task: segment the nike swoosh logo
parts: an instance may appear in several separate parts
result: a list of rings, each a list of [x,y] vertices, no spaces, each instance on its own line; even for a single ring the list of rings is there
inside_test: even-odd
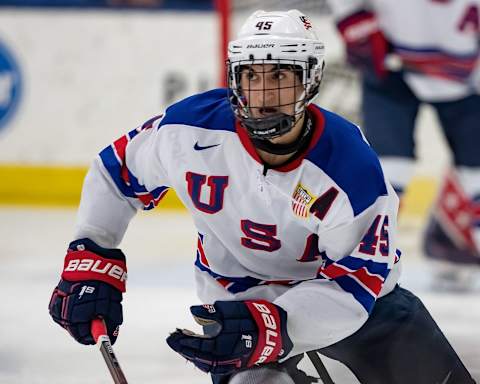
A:
[[[207,149],[218,146],[221,144],[217,144],[205,146],[200,146],[197,141],[194,146],[194,149],[198,151],[204,150]]]

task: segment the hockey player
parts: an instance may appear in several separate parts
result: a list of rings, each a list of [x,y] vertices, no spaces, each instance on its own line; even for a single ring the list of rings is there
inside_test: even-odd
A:
[[[437,265],[448,269],[440,268],[437,282],[449,288],[468,288],[468,278],[480,265],[480,107],[480,0],[414,0],[396,1],[374,0],[335,0],[330,2],[340,31],[345,41],[348,60],[363,72],[363,126],[367,138],[380,157],[385,174],[400,196],[410,180],[415,159],[415,143],[414,136],[415,120],[421,103],[429,103],[436,111],[452,155],[454,168],[447,175],[432,212],[424,240],[425,254],[431,258],[445,262]]]
[[[384,177],[377,158],[356,126],[338,116],[311,103],[319,90],[324,64],[324,47],[306,16],[295,10],[284,12],[256,12],[245,22],[238,39],[229,43],[229,87],[192,96],[169,107],[163,116],[155,117],[103,150],[91,167],[84,184],[75,238],[68,248],[61,280],[53,293],[49,307],[52,318],[82,344],[93,344],[89,322],[98,316],[103,318],[114,341],[122,320],[121,300],[125,291],[126,265],[124,253],[116,248],[137,208],[153,209],[168,190],[173,187],[192,215],[199,234],[195,265],[197,291],[204,305],[190,307],[193,315],[204,328],[204,336],[177,329],[166,339],[169,346],[201,370],[211,373],[214,383],[305,383],[312,382],[294,366],[303,352],[319,349],[325,355],[344,362],[363,383],[473,383],[472,378],[419,299],[398,285],[400,251],[396,249],[396,218],[398,198]]]

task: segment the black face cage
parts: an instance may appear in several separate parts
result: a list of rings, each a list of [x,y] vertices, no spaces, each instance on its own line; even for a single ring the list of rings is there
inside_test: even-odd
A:
[[[311,77],[311,68],[318,63],[313,57],[310,61],[290,60],[247,60],[233,61],[227,60],[228,95],[233,112],[247,130],[250,137],[257,139],[269,139],[288,133],[304,113],[306,105],[318,93],[319,80]],[[257,65],[264,70],[258,71],[258,66],[254,72],[261,75],[263,80],[263,87],[252,89],[251,85],[242,90],[241,81],[242,71],[252,71],[252,65]],[[293,84],[286,86],[278,76],[276,87],[265,88],[265,77],[280,70],[288,70],[294,72],[294,80]],[[249,101],[253,92],[264,92],[262,105],[249,105]],[[293,88],[294,100],[282,100],[282,91]],[[277,101],[272,105],[271,100],[266,104],[265,92],[278,92],[272,98]],[[292,112],[287,114],[278,110],[283,107],[288,107]],[[271,113],[266,113],[265,117],[259,117],[261,111],[275,111]],[[250,75],[247,79],[250,83]]]

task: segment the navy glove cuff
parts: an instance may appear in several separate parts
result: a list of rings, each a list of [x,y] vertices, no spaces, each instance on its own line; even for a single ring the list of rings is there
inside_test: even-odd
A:
[[[81,239],[75,240],[70,243],[68,249],[72,251],[77,251],[82,249],[85,250],[90,251],[105,258],[115,260],[126,262],[126,258],[123,252],[119,249],[115,249],[105,248],[100,246],[90,239],[88,238],[83,238]]]

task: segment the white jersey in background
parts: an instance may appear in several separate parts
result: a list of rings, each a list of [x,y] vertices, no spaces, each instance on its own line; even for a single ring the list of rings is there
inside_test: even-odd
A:
[[[336,0],[329,2],[336,19],[341,19],[361,9],[369,9],[375,13],[382,31],[393,46],[393,53],[400,58],[406,71],[405,80],[419,99],[426,101],[450,101],[463,98],[471,94],[480,92],[480,0]]]
[[[397,282],[399,273],[399,252],[396,248],[396,217],[399,199],[384,177],[377,157],[363,138],[358,128],[341,117],[313,105],[307,108],[314,126],[313,138],[308,148],[286,165],[272,169],[263,165],[245,131],[235,120],[225,90],[219,89],[188,98],[168,108],[165,115],[153,119],[121,138],[101,152],[91,167],[84,184],[76,234],[76,239],[87,237],[105,247],[114,247],[119,244],[131,218],[139,208],[154,208],[169,188],[174,189],[193,217],[198,233],[198,246],[195,263],[198,295],[206,303],[222,300],[266,299],[282,307],[288,314],[288,333],[295,346],[288,356],[330,345],[350,335],[360,328],[368,317],[377,298],[391,291]]]

